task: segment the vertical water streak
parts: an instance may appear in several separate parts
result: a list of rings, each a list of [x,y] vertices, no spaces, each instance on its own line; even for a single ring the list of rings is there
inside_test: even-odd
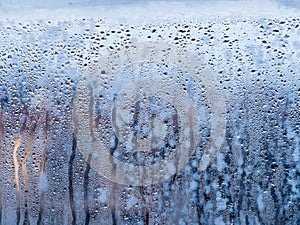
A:
[[[91,159],[91,154],[89,154],[88,159],[86,165],[86,169],[84,173],[84,204],[85,218],[85,225],[88,225],[90,221],[90,215],[88,203],[88,191],[89,179],[89,175]]]
[[[143,203],[142,208],[143,224],[148,225],[149,225],[149,210],[148,206],[149,202],[147,202],[147,195],[146,190],[144,186],[142,186],[141,185],[140,190],[142,197]]]
[[[86,169],[84,173],[84,210],[86,215],[85,220],[85,225],[88,225],[90,221],[90,215],[88,203],[88,189],[89,179],[90,165],[92,157],[92,156],[91,152],[88,156],[88,157],[86,165]],[[93,90],[91,86],[89,88],[90,92],[89,107],[89,119],[90,135],[92,139],[91,142],[94,142],[95,140],[94,134],[93,131],[94,126],[93,113],[93,107],[94,103]]]
[[[13,158],[15,173],[14,182],[15,180],[16,190],[16,206],[17,224],[21,223],[20,222],[20,215],[21,217],[20,210],[20,193],[19,174],[19,164],[17,156],[19,147],[21,146],[24,135],[24,131],[26,128],[26,123],[27,119],[26,114],[20,128],[20,132],[17,140],[14,146],[13,153]]]
[[[3,117],[3,112],[2,110],[3,104],[1,101],[0,106],[0,161],[2,157],[2,149],[1,145],[2,146],[1,142],[2,142],[4,136],[4,132]],[[3,208],[2,203],[2,191],[0,188],[0,224],[2,224],[2,206]],[[0,176],[0,182],[2,182],[2,178]]]
[[[116,190],[116,182],[113,182],[112,180],[112,186],[110,198],[110,205],[112,216],[112,221],[113,225],[117,225],[116,214],[115,198],[116,192],[115,194]]]
[[[49,118],[49,114],[50,113],[46,112],[45,124],[44,133],[44,139],[43,137],[44,146],[43,155],[43,159],[41,163],[41,170],[43,174],[46,174],[46,170],[47,154],[47,143],[49,124],[48,122]],[[37,223],[37,225],[40,225],[42,222],[42,218],[44,210],[45,198],[45,191],[43,188],[40,193],[40,201],[39,199],[40,204],[39,213]]]
[[[2,109],[3,105],[1,101],[0,103],[0,142],[2,142],[4,135],[4,128],[3,115],[3,111]],[[0,159],[2,155],[2,151],[1,146],[3,145],[0,145]]]
[[[116,207],[115,203],[116,195],[116,182],[112,181],[111,182],[111,187],[110,198],[109,202],[111,211],[112,220],[112,224],[115,225],[117,224],[116,213]],[[110,150],[110,154],[112,154],[113,155],[118,145],[118,140],[116,136],[115,137],[116,145],[112,148]],[[112,112],[112,117],[115,118],[116,118],[116,108],[113,107]],[[116,164],[112,163],[113,167],[112,168],[112,176],[115,177],[115,165]]]
[[[115,225],[117,224],[116,213],[116,207],[115,203],[116,193],[115,195],[116,189],[116,182],[112,181],[111,180],[112,187],[111,185],[110,199],[110,203],[109,201],[111,212],[112,220],[112,224]],[[110,149],[110,154],[112,154],[113,155],[118,145],[118,140],[116,136],[115,135],[116,146],[115,144],[114,148]],[[112,112],[112,118],[116,118],[116,109],[117,108],[113,107]],[[115,177],[115,165],[116,164],[112,163],[113,167],[112,168],[112,176]],[[115,97],[113,100],[114,103],[115,99]]]
[[[20,192],[19,175],[19,165],[17,157],[17,153],[20,146],[22,142],[23,136],[23,131],[20,131],[19,137],[18,138],[14,147],[13,153],[13,157],[15,172],[15,179],[14,179],[16,187],[16,204],[17,210],[16,208],[17,220],[17,224],[19,224],[20,220]]]
[[[0,224],[2,224],[2,193],[0,189]]]
[[[73,134],[72,147],[72,151],[69,162],[69,167],[68,171],[69,175],[69,194],[70,204],[72,216],[72,225],[75,225],[76,223],[76,211],[74,199],[74,194],[73,181],[72,176],[73,178],[73,164],[76,154],[76,150],[77,144],[76,139],[74,133]]]
[[[28,146],[26,151],[25,156],[23,160],[21,165],[23,177],[24,183],[24,196],[25,212],[24,225],[26,224],[30,224],[28,217],[28,195],[29,191],[28,178],[27,166],[27,162],[30,157],[32,151],[33,145],[34,139],[35,141],[35,137],[34,133],[36,128],[36,124],[34,124],[32,129],[30,133],[30,137],[28,142]]]
[[[37,223],[37,225],[41,225],[42,223],[42,218],[44,209],[45,195],[44,197],[45,193],[43,192],[42,192],[40,198],[40,202],[39,200],[40,204],[39,213]]]

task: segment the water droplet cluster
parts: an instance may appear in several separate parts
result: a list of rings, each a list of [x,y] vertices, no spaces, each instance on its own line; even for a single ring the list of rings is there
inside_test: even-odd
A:
[[[126,24],[110,24],[106,20],[82,19],[71,21],[54,21],[22,22],[10,20],[0,21],[0,223],[5,224],[159,224],[298,224],[300,127],[299,119],[300,97],[300,20],[296,18],[258,19],[232,19],[188,21],[182,20],[172,22],[163,20],[147,24],[134,25]],[[81,76],[109,52],[117,52],[121,49],[130,47],[136,43],[146,41],[169,42],[196,55],[215,76],[226,98],[227,114],[226,138],[218,154],[206,171],[198,172],[199,162],[209,141],[211,112],[205,97],[206,89],[194,84],[190,76],[166,65],[146,64],[140,68],[146,70],[138,74],[134,64],[120,70],[116,76],[107,76],[104,70],[100,72],[102,94],[93,95],[93,122],[112,155],[122,161],[128,161],[135,165],[150,165],[167,157],[178,144],[180,124],[177,120],[177,112],[170,102],[152,96],[137,100],[129,115],[129,131],[140,139],[151,139],[151,125],[164,124],[159,131],[165,138],[152,143],[152,152],[135,151],[120,147],[113,130],[109,114],[113,103],[111,98],[112,88],[119,91],[131,77],[151,71],[179,83],[185,93],[189,93],[199,113],[199,141],[188,165],[164,182],[147,186],[137,187],[110,182],[97,173],[84,158],[78,148],[74,127],[77,122],[73,112],[73,100]],[[121,84],[113,88],[113,82]]]

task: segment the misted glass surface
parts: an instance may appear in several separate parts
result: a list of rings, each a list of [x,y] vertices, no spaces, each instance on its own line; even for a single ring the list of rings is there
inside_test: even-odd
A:
[[[144,225],[149,224],[214,224],[218,225],[239,224],[300,224],[299,204],[300,166],[300,7],[298,1],[120,1],[52,1],[19,1],[0,1],[0,224],[99,224],[103,225],[132,224]]]

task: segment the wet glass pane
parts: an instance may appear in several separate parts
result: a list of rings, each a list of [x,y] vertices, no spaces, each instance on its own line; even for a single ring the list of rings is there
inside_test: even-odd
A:
[[[6,0],[0,2],[0,224],[99,224],[103,225],[130,224],[144,225],[149,224],[209,224],[223,225],[234,224],[299,224],[300,146],[300,4],[298,0],[238,1],[133,1],[125,0],[115,1],[103,0],[45,1]]]

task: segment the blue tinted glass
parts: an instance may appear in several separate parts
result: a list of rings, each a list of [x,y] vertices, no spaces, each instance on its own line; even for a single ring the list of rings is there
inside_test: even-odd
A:
[[[278,1],[239,0],[223,1],[131,1],[127,0],[111,1],[76,0],[72,1],[48,1],[2,0],[0,4],[0,225],[19,224],[144,224],[218,224],[300,224],[299,208],[300,136],[300,13],[298,0]]]

